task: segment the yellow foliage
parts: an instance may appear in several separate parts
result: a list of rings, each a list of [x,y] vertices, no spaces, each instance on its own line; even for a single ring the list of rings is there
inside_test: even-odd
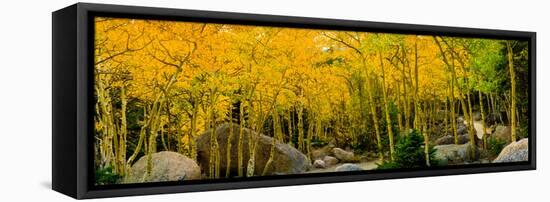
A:
[[[448,95],[450,75],[449,70],[442,60],[440,51],[432,36],[375,33],[268,27],[222,24],[210,24],[190,22],[160,21],[108,18],[95,18],[95,78],[113,90],[125,86],[128,100],[136,100],[143,104],[146,112],[157,99],[162,99],[168,103],[168,110],[179,122],[170,126],[183,131],[182,141],[186,144],[192,114],[196,113],[197,125],[195,134],[199,134],[208,128],[209,110],[213,110],[214,122],[226,122],[230,120],[236,103],[246,104],[247,110],[258,118],[275,110],[279,112],[290,111],[299,106],[315,114],[315,118],[327,123],[339,119],[335,112],[341,109],[348,110],[350,115],[357,114],[353,104],[361,101],[369,104],[356,92],[369,84],[373,85],[372,89],[366,89],[378,100],[383,89],[387,91],[389,101],[398,102],[405,87],[408,91],[403,97],[412,96],[413,89],[418,89],[418,98],[436,102]],[[468,67],[459,68],[461,63],[466,63],[473,58],[464,47],[455,46],[456,57],[451,62],[457,64],[456,72],[459,77],[469,77]],[[160,122],[171,124],[167,115],[162,112]],[[449,43],[458,44],[467,39],[449,38]],[[384,66],[385,80],[382,84],[382,66]],[[418,76],[418,87],[413,81]],[[418,67],[418,75],[413,71]]]

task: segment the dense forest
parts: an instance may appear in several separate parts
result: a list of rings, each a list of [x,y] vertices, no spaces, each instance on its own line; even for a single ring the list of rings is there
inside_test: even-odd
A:
[[[528,134],[529,118],[528,87],[528,43],[524,41],[306,29],[108,18],[95,18],[94,109],[95,139],[94,145],[96,184],[131,183],[163,181],[249,177],[255,176],[376,169],[417,168],[463,164],[522,161]]]

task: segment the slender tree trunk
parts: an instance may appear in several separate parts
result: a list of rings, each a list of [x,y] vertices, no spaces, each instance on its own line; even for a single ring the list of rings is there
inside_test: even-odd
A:
[[[314,137],[319,138],[317,139],[321,139],[322,136],[325,140],[327,138],[324,135],[324,130],[322,125],[322,121],[321,118],[317,117],[316,119],[315,117],[315,130]]]
[[[402,78],[403,94],[402,93],[404,112],[405,120],[405,122],[404,126],[407,134],[410,127],[410,122],[411,110],[410,103],[409,99],[410,99],[408,94],[406,82],[407,78],[405,74],[405,68],[408,67],[408,61],[406,66],[405,62],[403,62],[407,60],[402,60],[402,69],[401,74]],[[405,47],[402,47],[402,57],[406,59],[406,54]],[[410,72],[410,67],[409,69],[409,74]]]
[[[506,43],[507,49],[507,53],[508,65],[510,74],[511,90],[511,94],[510,117],[511,129],[511,141],[514,142],[516,141],[516,129],[517,125],[516,120],[516,85],[514,68],[513,59],[513,51],[511,46],[511,42],[507,41]]]
[[[369,104],[373,121],[373,123],[375,131],[377,143],[377,150],[380,161],[384,159],[382,148],[381,138],[379,126],[379,122],[376,109],[376,104],[372,94],[374,89],[372,87],[370,79],[369,72],[367,68],[366,63],[364,56],[363,56],[362,60],[363,68],[366,73],[366,82],[365,80],[367,95],[370,103]]]
[[[298,118],[298,150],[301,150],[299,151],[304,152],[304,131],[303,126],[304,128],[303,117],[303,106],[300,104],[298,104],[297,114]]]
[[[474,134],[473,138],[477,138],[477,131],[475,130],[474,123],[474,116],[471,101],[471,93],[468,89],[467,94],[467,98],[468,108],[469,112],[468,112],[470,116],[469,117],[469,123],[470,127],[468,127],[470,133]]]
[[[398,84],[397,86],[397,93],[396,97],[397,103],[398,116],[397,117],[399,132],[400,134],[397,135],[399,135],[402,134],[404,130],[403,121],[403,113],[402,115],[403,110],[403,106],[402,101],[400,98],[401,97],[400,88]]]
[[[120,169],[119,171],[121,175],[125,175],[126,167],[126,150],[127,144],[126,146],[127,140],[127,119],[126,115],[127,105],[126,91],[124,85],[123,87],[122,85],[120,94],[121,106],[121,122],[119,131],[120,137],[119,156],[118,162]]]
[[[470,141],[470,149],[472,150],[471,154],[474,155],[477,153],[476,139],[477,138],[475,133],[471,131],[473,131],[473,126],[472,124],[468,124],[469,135]],[[468,110],[467,103],[465,102],[467,102],[461,93],[459,93],[459,98],[461,103],[462,109],[464,116],[464,120],[465,120],[471,123],[470,121],[471,119],[471,115]],[[471,159],[474,159],[474,156],[470,156]]]
[[[507,123],[510,124],[511,124],[512,120],[511,122],[511,102],[509,97],[511,96],[505,95],[504,97],[505,101],[504,99],[505,104],[503,104],[505,109]]]
[[[486,149],[487,149],[487,135],[486,120],[485,116],[483,99],[481,91],[478,91],[480,107],[480,111],[482,120],[483,132],[483,148]]]
[[[157,103],[153,105],[151,112],[152,114],[153,112],[151,119],[152,119],[151,124],[151,128],[149,132],[149,136],[147,154],[146,152],[147,158],[146,173],[146,177],[144,178],[149,178],[150,175],[152,170],[153,165],[152,164],[152,154],[156,152],[156,138],[158,134],[158,126],[160,125],[158,115],[159,117],[160,105],[158,101]]]
[[[230,107],[229,111],[230,115],[229,126],[229,133],[227,141],[226,156],[226,170],[225,177],[228,178],[229,178],[230,174],[231,160],[231,153],[233,134],[233,127],[232,114],[232,110]]]
[[[270,153],[268,160],[265,165],[264,170],[263,168],[262,174],[263,176],[267,175],[275,157],[275,150],[276,140],[281,139],[282,139],[282,134],[280,130],[278,113],[275,111],[272,116],[273,117],[274,127],[274,135],[272,139]]]
[[[415,111],[414,124],[414,128],[420,131],[421,131],[421,112],[418,94],[419,89],[418,66],[418,55],[417,42],[415,41],[414,47],[414,51],[415,59],[414,66],[415,84],[414,101]]]
[[[307,119],[308,117],[308,123],[307,136],[306,138],[307,142],[305,146],[306,151],[306,155],[308,159],[311,159],[311,142],[313,135],[314,119],[313,117],[315,116],[313,112],[313,109],[310,107],[309,109]]]
[[[491,105],[491,101],[490,97],[491,93],[487,93],[489,94],[485,94],[485,101],[487,101],[487,107],[485,111],[486,116],[487,115],[489,115],[493,114],[494,116],[494,111],[493,113]]]
[[[190,158],[196,161],[197,159],[197,154],[195,140],[195,135],[197,126],[198,112],[198,106],[197,106],[193,108],[190,124],[191,126],[188,135],[188,146],[189,150]]]
[[[448,133],[449,121],[449,117],[448,109],[449,111],[448,102],[448,96],[449,95],[445,94],[444,103],[444,124],[443,122],[444,126],[443,132],[446,136]]]
[[[146,124],[142,126],[140,130],[138,143],[135,148],[133,153],[127,161],[126,164],[128,165],[125,167],[129,168],[133,163],[133,162],[139,153],[139,152],[144,144],[146,133],[146,128],[147,128],[149,124],[147,123],[150,123],[146,121],[145,120]],[[144,114],[144,119],[145,119],[147,112],[146,107],[143,108]],[[147,145],[146,143],[145,145]],[[146,153],[145,151],[144,153]]]
[[[430,162],[429,145],[429,135],[427,131],[427,115],[422,113],[422,111],[427,111],[426,102],[424,104],[424,108],[423,110],[420,106],[420,115],[421,113],[423,117],[420,117],[421,121],[422,130],[421,130],[424,137],[424,150],[425,156],[426,166],[430,167],[431,166]]]
[[[160,111],[160,107],[162,104],[162,95],[159,95],[157,100],[153,103],[153,106],[150,111],[150,121],[149,140],[146,142],[148,143],[146,155],[147,156],[146,175],[145,179],[146,178],[150,176],[152,168],[152,154],[157,151],[156,150],[156,138],[158,134],[158,127],[160,124],[159,115]]]
[[[165,137],[164,133],[165,133],[164,129],[164,125],[162,122],[160,125],[160,132],[161,140],[164,151],[168,151],[168,149],[166,141],[164,135]]]
[[[368,93],[370,98],[370,102],[371,114],[373,121],[373,123],[375,130],[377,145],[377,150],[379,157],[380,161],[384,159],[382,148],[381,137],[379,126],[379,122],[376,109],[376,104],[374,99],[372,95],[372,93]],[[368,83],[370,83],[370,81],[365,82]],[[370,86],[367,88],[371,89]],[[372,90],[368,90],[369,92]]]
[[[171,103],[167,101],[166,103],[166,107],[167,123],[166,122],[167,130],[167,151],[171,151],[171,137],[172,133],[171,128],[170,126],[172,122],[171,121],[170,104]]]
[[[290,107],[288,110],[288,143],[292,146],[294,147],[293,140],[292,141],[293,137],[293,129],[292,125],[293,127],[292,116],[292,111]]]
[[[210,178],[214,178],[214,179],[219,177],[219,166],[220,160],[219,162],[220,157],[219,152],[219,147],[217,139],[215,114],[213,106],[211,106],[209,110],[209,117],[211,126],[210,129],[211,130],[210,137],[210,148],[209,155],[210,153],[209,164],[209,169],[210,173],[209,174]],[[211,104],[214,104],[215,99],[211,99]]]
[[[365,97],[365,93],[364,82],[368,82],[367,78],[366,77],[365,81],[359,80],[357,88],[357,92],[359,100],[359,114],[360,112],[359,123],[360,127],[361,132],[366,132],[368,127],[369,127],[369,123],[367,118],[369,115],[369,110],[366,104]],[[352,143],[357,143],[357,136],[358,132],[355,131],[358,129],[354,129],[357,127],[353,127],[352,138]],[[353,95],[354,91],[350,90],[350,95]],[[354,87],[350,87],[351,90]]]
[[[244,121],[244,101],[241,101],[239,108],[239,134],[237,151],[238,155],[237,162],[238,176],[241,177],[243,176],[243,138],[244,134],[243,133],[245,119]],[[250,141],[250,139],[247,140]]]
[[[184,133],[182,128],[181,125],[183,124],[178,122],[177,124],[176,131],[177,144],[177,148],[176,148],[178,153],[184,153],[185,150],[184,149],[183,133]]]
[[[395,157],[394,148],[394,143],[393,136],[392,123],[390,115],[388,103],[387,98],[387,91],[385,79],[385,71],[381,53],[379,53],[379,60],[382,71],[382,78],[383,86],[382,84],[383,98],[384,106],[386,119],[386,123],[390,150],[390,158],[393,162],[394,160],[394,155]]]
[[[493,114],[497,114],[497,108],[495,100],[495,96],[492,92],[490,95],[491,101],[491,109],[493,110]],[[500,115],[500,112],[498,112],[498,115],[501,120],[502,123],[502,119]]]
[[[250,177],[254,176],[255,164],[255,143],[257,138],[254,134],[253,136],[251,132],[256,131],[256,125],[258,121],[254,114],[253,113],[254,111],[252,103],[249,104],[250,107],[249,114],[249,126],[252,126],[251,127],[248,132],[248,147],[249,157],[247,162],[246,173],[246,177]]]
[[[274,138],[278,138],[276,139],[280,142],[285,142],[283,141],[282,132],[282,125],[280,119],[279,113],[276,112],[278,111],[274,111],[273,119],[274,134]]]
[[[102,79],[97,79],[96,91],[98,96],[98,107],[99,105],[98,115],[102,128],[100,151],[102,157],[101,162],[104,166],[112,166],[116,172],[118,171],[116,162],[117,158],[115,149],[118,147],[116,140],[116,131],[114,127],[114,122],[112,114],[112,109],[111,96],[108,89],[105,88],[104,84]],[[101,78],[100,75],[97,76]]]

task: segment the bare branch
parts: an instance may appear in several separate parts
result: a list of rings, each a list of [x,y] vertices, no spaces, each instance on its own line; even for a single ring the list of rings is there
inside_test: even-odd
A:
[[[325,33],[322,33],[324,36],[332,40],[340,43],[352,49],[358,53],[358,54],[363,55],[362,51],[348,43],[341,39],[336,38],[329,35]]]

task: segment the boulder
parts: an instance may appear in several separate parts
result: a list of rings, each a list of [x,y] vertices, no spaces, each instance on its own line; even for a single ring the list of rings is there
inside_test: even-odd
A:
[[[451,135],[447,135],[440,137],[435,140],[434,143],[435,145],[439,145],[452,144],[454,143],[454,137]]]
[[[362,171],[363,169],[359,166],[355,164],[347,163],[345,163],[335,168],[335,171],[338,172],[356,171]]]
[[[311,163],[305,155],[296,149],[286,144],[275,140],[275,153],[266,174],[267,175],[298,174],[305,172],[311,167]],[[226,170],[230,169],[230,176],[238,176],[238,159],[239,125],[235,124],[231,124],[233,134],[229,142],[230,124],[221,124],[215,131],[215,135],[219,148],[220,159],[219,168],[224,178]],[[244,127],[241,145],[242,158],[242,165],[243,173],[246,173],[246,169],[249,158],[249,135],[253,140],[257,140],[257,144],[255,152],[255,159],[254,175],[258,176],[262,175],[264,169],[270,157],[273,138],[255,132]],[[203,172],[209,171],[210,151],[210,137],[212,134],[212,130],[208,130],[196,138],[197,152],[197,160]],[[231,146],[229,149],[230,157],[230,164],[228,169],[227,162],[228,141]]]
[[[457,145],[453,144],[445,145],[438,145],[434,147],[436,149],[435,156],[438,159],[448,163],[451,164],[461,163],[470,160],[479,152],[475,152],[476,154],[473,154],[471,148],[470,150],[470,146],[469,141],[468,143]]]
[[[529,145],[528,138],[524,138],[519,141],[511,143],[504,148],[500,153],[497,158],[493,160],[493,163],[498,163],[515,162],[528,161],[528,149]]]
[[[462,122],[458,122],[457,127],[457,134],[460,135],[467,135],[468,131],[468,129],[466,125]]]
[[[333,147],[334,146],[328,145],[326,146],[324,146],[324,147],[312,150],[311,155],[311,156],[313,160],[322,159],[326,156],[331,155],[331,151]]]
[[[155,153],[151,155],[151,162],[152,168],[149,176],[146,175],[147,165],[147,156],[144,156],[137,161],[131,168],[127,177],[124,181],[127,183],[158,182],[171,181],[192,180],[201,179],[201,174],[200,167],[191,159],[181,154],[174,152],[165,151],[161,152]]]
[[[313,167],[318,168],[325,168],[326,166],[325,162],[322,160],[315,160],[313,164]]]
[[[466,122],[463,117],[458,117],[456,123],[457,134],[460,135],[462,135],[468,133],[468,129],[466,123]],[[450,128],[450,125],[449,126]]]
[[[330,166],[335,165],[340,161],[336,158],[331,156],[325,156],[323,159],[324,162],[327,167]]]
[[[353,152],[349,152],[344,150],[340,148],[336,148],[332,149],[332,151],[333,155],[341,162],[355,162],[359,161],[355,157]]]
[[[434,143],[436,144],[434,145],[442,145],[453,144],[455,143],[453,135],[447,135],[437,139]],[[459,144],[463,144],[467,142],[469,142],[469,135],[467,134],[463,135],[458,135],[458,142]]]
[[[493,132],[493,137],[500,140],[505,141],[508,143],[511,142],[511,127],[507,126],[502,126],[500,125],[496,127],[494,133]]]

